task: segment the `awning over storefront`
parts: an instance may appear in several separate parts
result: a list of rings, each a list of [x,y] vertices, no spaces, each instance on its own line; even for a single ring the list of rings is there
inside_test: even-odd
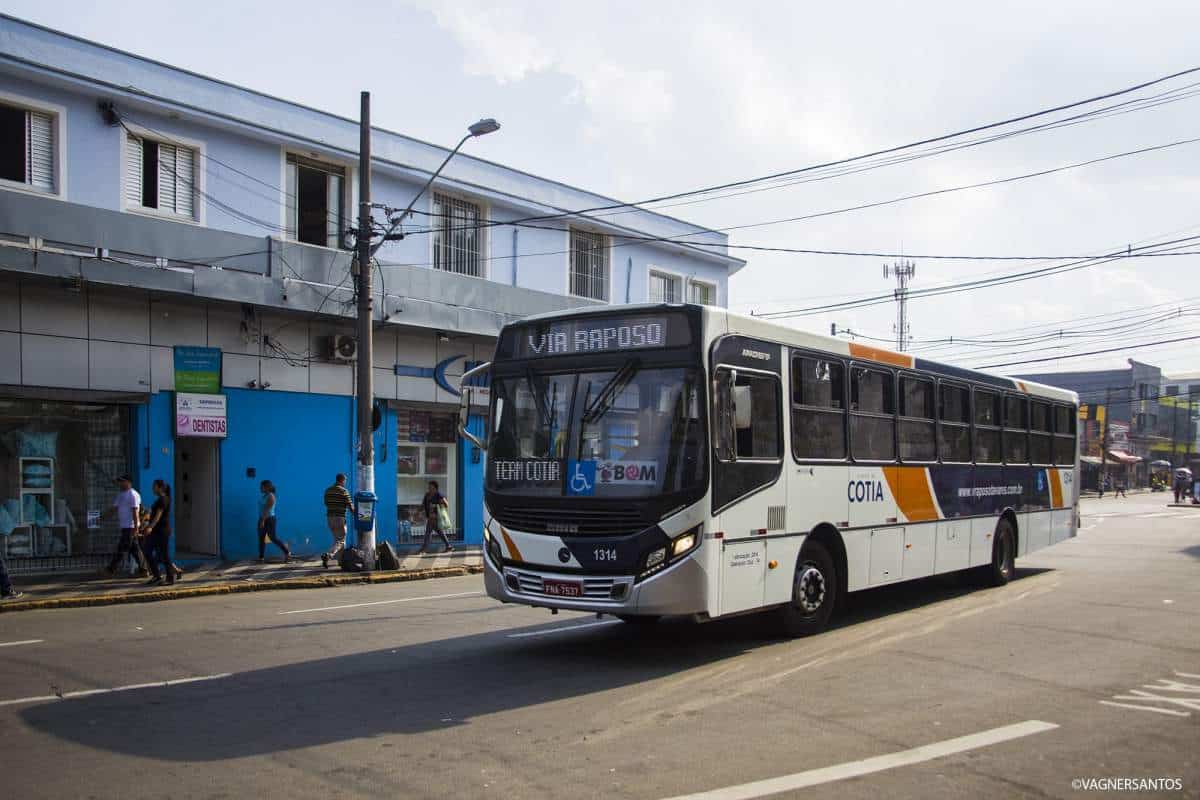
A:
[[[1097,457],[1082,455],[1080,457],[1080,461],[1087,464],[1099,466],[1102,462],[1101,458]]]
[[[1125,451],[1117,450],[1110,450],[1108,453],[1109,457],[1122,464],[1130,464],[1139,463],[1142,459]]]

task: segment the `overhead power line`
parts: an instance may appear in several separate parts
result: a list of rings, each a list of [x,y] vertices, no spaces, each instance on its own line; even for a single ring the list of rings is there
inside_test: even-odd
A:
[[[1185,337],[1133,344],[1081,353],[1076,353],[1071,355],[1048,357],[983,365],[977,369],[990,369],[1025,364],[1041,363],[1102,354],[1162,346],[1163,345],[1200,339],[1200,335],[1194,335]]]
[[[1125,95],[1188,75],[1200,73],[1200,67],[1192,67],[1126,88],[1021,115],[854,156],[782,171],[766,175],[653,197],[634,202],[620,202],[567,211],[534,215],[507,221],[490,221],[481,227],[505,226],[591,214],[598,212],[640,206],[757,184],[877,157],[954,139],[988,130],[999,128]],[[429,233],[431,229],[412,233]]]

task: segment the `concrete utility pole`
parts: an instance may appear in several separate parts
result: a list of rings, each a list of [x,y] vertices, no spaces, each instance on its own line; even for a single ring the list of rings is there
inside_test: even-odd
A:
[[[1106,388],[1105,393],[1104,420],[1101,435],[1101,457],[1100,484],[1098,488],[1103,492],[1103,483],[1107,468],[1107,452],[1110,407],[1112,390],[1111,388]]]
[[[357,413],[359,440],[356,492],[375,492],[373,432],[373,285],[371,264],[373,227],[371,213],[371,149],[370,126],[370,92],[363,91],[360,95],[359,223],[356,260],[358,296],[357,334],[358,344],[357,377]],[[370,530],[358,532],[358,545],[363,552],[367,570],[373,569],[375,561],[375,529],[373,523]]]
[[[885,278],[894,275],[898,286],[894,291],[894,296],[897,301],[897,320],[894,327],[897,338],[897,350],[906,351],[911,340],[907,312],[908,281],[915,276],[915,263],[911,261],[903,261],[896,264],[884,266]]]

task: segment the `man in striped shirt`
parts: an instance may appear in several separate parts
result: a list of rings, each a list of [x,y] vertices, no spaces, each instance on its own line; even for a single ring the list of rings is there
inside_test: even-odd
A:
[[[346,516],[352,507],[352,498],[345,486],[346,480],[346,474],[338,473],[335,479],[335,483],[326,489],[324,493],[324,501],[327,517],[327,524],[333,538],[333,546],[331,550],[322,554],[323,567],[328,568],[330,560],[336,561],[344,549],[347,532]]]

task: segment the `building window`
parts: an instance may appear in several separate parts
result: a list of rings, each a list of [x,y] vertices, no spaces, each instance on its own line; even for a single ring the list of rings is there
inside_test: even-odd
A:
[[[681,280],[679,276],[650,269],[649,281],[648,301],[660,303],[678,303],[682,301]]]
[[[607,239],[603,234],[570,229],[570,294],[607,302],[609,298],[609,253]]]
[[[713,284],[692,280],[689,285],[689,302],[702,305],[716,305],[716,288]]]
[[[0,104],[0,179],[22,184],[41,191],[56,192],[55,170],[56,146],[55,116],[49,113]]]
[[[1177,385],[1166,385],[1165,388],[1165,396],[1178,396],[1180,387]]]
[[[345,223],[345,168],[289,154],[286,163],[286,234],[289,239],[313,245],[335,248],[343,247]]]
[[[196,151],[187,147],[129,135],[126,150],[126,200],[129,207],[155,210],[182,217],[195,218],[195,185]]]
[[[475,277],[483,277],[482,258],[483,247],[482,210],[480,205],[462,199],[434,193],[432,205],[433,221],[433,268]]]

